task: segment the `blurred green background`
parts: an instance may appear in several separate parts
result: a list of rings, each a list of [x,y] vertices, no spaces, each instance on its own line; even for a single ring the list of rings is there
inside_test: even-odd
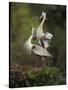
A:
[[[19,64],[30,65],[36,66],[41,65],[41,61],[40,60],[39,62],[40,58],[34,55],[32,55],[28,56],[25,52],[23,48],[23,45],[26,40],[27,40],[31,33],[31,30],[32,26],[37,27],[38,27],[40,23],[40,19],[39,18],[41,15],[42,11],[45,11],[47,14],[47,19],[48,17],[47,21],[45,21],[43,29],[45,33],[47,31],[53,34],[54,36],[51,42],[51,46],[50,46],[49,50],[53,57],[51,60],[49,57],[49,62],[50,66],[55,66],[59,68],[65,73],[66,67],[66,6],[60,5],[55,5],[39,4],[34,4],[30,3],[32,4],[25,3],[27,4],[23,3],[16,3],[14,2],[9,4],[10,6],[10,64],[15,64],[15,63]]]

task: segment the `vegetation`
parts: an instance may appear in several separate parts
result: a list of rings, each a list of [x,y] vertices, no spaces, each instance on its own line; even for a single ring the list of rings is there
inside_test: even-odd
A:
[[[25,68],[25,71],[21,71],[21,67],[19,70],[13,69],[10,70],[10,87],[17,87],[34,86],[53,85],[57,85],[66,84],[65,80],[66,78],[66,6],[60,5],[56,5],[36,4],[20,3],[14,2],[9,4],[10,6],[10,66],[14,65],[16,64],[21,66],[25,65],[28,66],[37,67],[39,69],[40,67],[41,69],[42,70],[35,73],[32,73],[32,69],[26,70]],[[47,50],[52,54],[53,58],[51,59],[52,58],[48,58],[48,64],[46,68],[41,68],[41,65],[42,67],[41,59],[40,57],[32,55],[26,55],[26,54],[23,48],[24,43],[28,38],[31,33],[31,30],[32,26],[37,27],[39,27],[38,26],[40,22],[39,16],[40,17],[42,11],[45,11],[47,14],[47,18],[49,18],[45,21],[44,26],[43,28],[44,32],[48,31],[52,33],[54,35],[52,40],[51,43],[50,48]],[[26,73],[24,72],[26,71]]]
[[[14,88],[19,87],[27,87],[37,86],[41,86],[45,85],[43,86],[50,85],[62,85],[63,84],[64,85],[66,83],[64,75],[65,74],[58,69],[59,68],[53,67],[43,67],[45,68],[41,68],[39,71],[37,68],[34,70],[30,69],[26,72],[20,71],[18,70],[10,71],[10,87],[16,87]]]

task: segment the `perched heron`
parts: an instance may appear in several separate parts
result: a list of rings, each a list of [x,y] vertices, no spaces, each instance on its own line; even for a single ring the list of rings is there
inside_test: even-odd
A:
[[[34,38],[32,39],[38,40],[40,45],[47,49],[49,46],[49,41],[52,39],[53,35],[51,33],[47,32],[44,33],[43,30],[43,25],[46,19],[46,14],[43,10],[41,17],[39,18],[43,18],[38,28],[36,30],[33,26],[32,31],[32,33]]]
[[[35,53],[34,54],[39,56],[42,57],[42,60],[45,61],[45,58],[43,57],[52,57],[50,53],[45,49],[41,46],[40,45],[32,44],[31,41],[33,37],[32,34],[25,43],[24,46],[24,47],[28,55],[29,54],[30,56],[31,53]],[[45,64],[45,63],[44,62],[44,64]]]

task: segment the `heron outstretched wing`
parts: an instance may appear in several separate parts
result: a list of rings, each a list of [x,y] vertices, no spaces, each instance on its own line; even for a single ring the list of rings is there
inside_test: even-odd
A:
[[[32,47],[31,40],[33,36],[32,35],[27,39],[29,40],[26,40],[25,44],[24,42],[24,49],[26,50],[27,54],[31,54],[31,49]]]
[[[29,43],[30,42],[26,41],[23,46],[25,47],[23,47],[27,54],[29,53]]]
[[[52,57],[51,54],[46,50],[48,49],[45,49],[42,47],[38,45],[35,45],[35,48],[32,49],[33,53],[34,53],[40,56],[47,56]]]
[[[36,37],[37,33],[37,32],[36,28],[32,27],[32,36],[35,37]]]

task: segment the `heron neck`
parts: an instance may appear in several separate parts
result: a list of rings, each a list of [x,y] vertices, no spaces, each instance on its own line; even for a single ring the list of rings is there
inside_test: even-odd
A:
[[[43,25],[45,21],[45,18],[47,17],[44,16],[39,26],[43,27]]]

